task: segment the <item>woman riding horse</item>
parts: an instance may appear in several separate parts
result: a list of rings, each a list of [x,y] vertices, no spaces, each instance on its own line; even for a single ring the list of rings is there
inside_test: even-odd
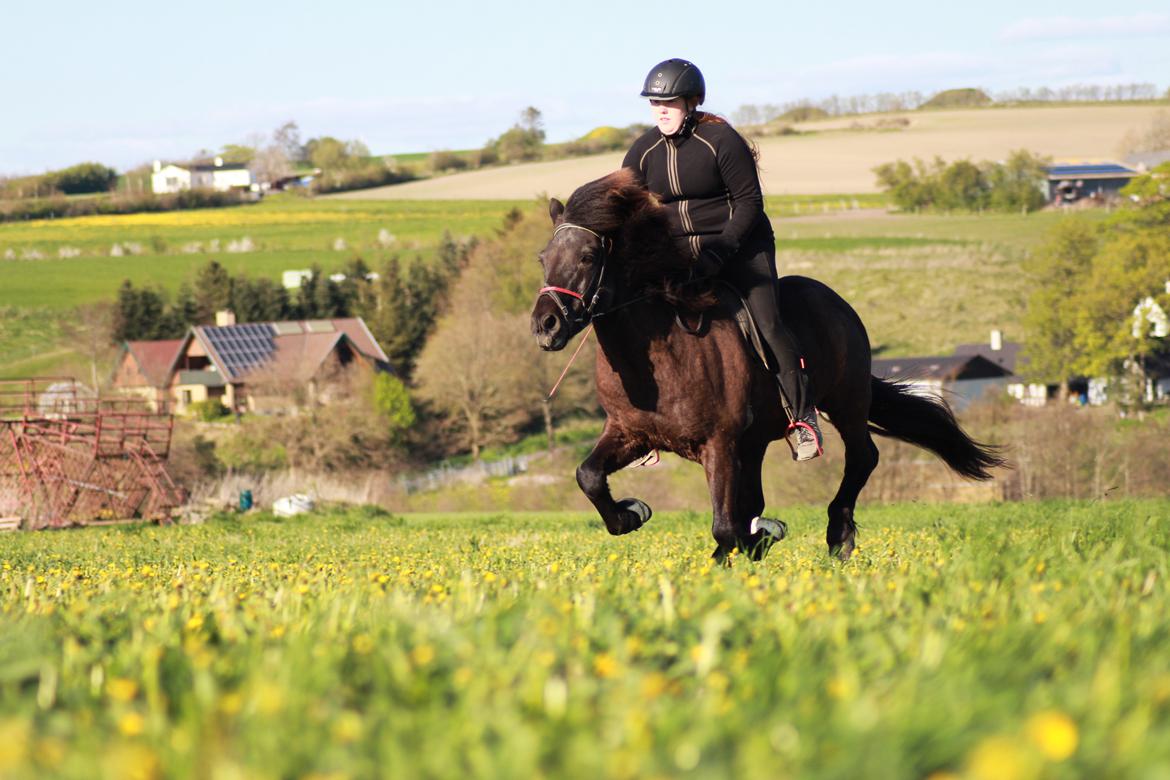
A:
[[[744,295],[769,352],[768,367],[779,383],[789,422],[786,437],[797,461],[815,458],[822,452],[822,438],[801,351],[795,338],[780,318],[776,293],[775,238],[764,208],[754,152],[734,128],[717,115],[696,110],[705,100],[705,80],[694,63],[672,58],[654,66],[646,77],[641,95],[649,98],[656,126],[637,139],[626,155],[622,166],[638,171],[649,189],[667,208],[673,237],[693,259],[695,275],[723,277]]]

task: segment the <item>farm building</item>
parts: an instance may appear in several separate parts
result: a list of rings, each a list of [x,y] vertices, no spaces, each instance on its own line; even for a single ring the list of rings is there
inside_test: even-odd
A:
[[[154,160],[152,178],[152,191],[156,194],[176,193],[184,190],[199,189],[208,189],[217,191],[248,190],[252,188],[253,180],[251,172],[246,165],[237,163],[225,163],[221,157],[217,157],[209,163],[198,163],[181,165],[173,164],[163,165],[161,161]]]
[[[1049,202],[1057,205],[1070,204],[1088,198],[1102,201],[1115,199],[1119,197],[1120,190],[1128,184],[1139,172],[1127,166],[1113,162],[1058,164],[1047,167],[1047,195]]]
[[[115,371],[113,383],[124,395],[142,397],[152,411],[159,412],[168,406],[168,389],[170,374],[183,344],[183,339],[151,341],[129,341],[124,343]]]
[[[157,405],[166,400],[176,412],[186,412],[192,404],[216,398],[228,409],[240,412],[286,412],[309,403],[329,403],[334,388],[354,365],[372,371],[387,370],[387,357],[361,318],[237,324],[228,312],[219,313],[217,326],[196,326],[180,341],[126,343],[113,383],[121,393],[152,398]]]
[[[955,409],[962,410],[972,402],[1005,390],[1012,375],[1008,369],[979,354],[965,355],[914,357],[887,359],[873,359],[872,373],[879,378],[897,380],[924,394],[942,395]]]

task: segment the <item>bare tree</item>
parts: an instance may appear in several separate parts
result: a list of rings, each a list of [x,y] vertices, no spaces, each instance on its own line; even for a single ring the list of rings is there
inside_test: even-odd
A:
[[[532,348],[524,315],[504,315],[482,310],[455,309],[452,314],[440,321],[438,328],[422,352],[416,370],[420,396],[457,421],[473,458],[478,460],[483,446],[490,441],[497,428],[527,414],[528,386],[534,383],[526,374],[524,362],[516,358]]]
[[[74,311],[74,316],[64,321],[63,326],[64,333],[75,350],[90,362],[92,388],[99,390],[99,364],[104,363],[110,359],[114,351],[112,341],[113,319],[113,306],[108,303],[96,303],[80,306]]]

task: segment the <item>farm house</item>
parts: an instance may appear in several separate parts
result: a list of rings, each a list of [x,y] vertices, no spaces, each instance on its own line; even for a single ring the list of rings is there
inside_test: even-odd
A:
[[[222,157],[217,157],[209,163],[173,164],[163,165],[161,161],[154,160],[151,180],[152,190],[155,194],[166,194],[195,189],[207,189],[216,191],[245,190],[251,189],[254,182],[251,171],[243,163],[225,163]]]
[[[352,365],[371,371],[387,370],[387,357],[361,318],[236,324],[230,312],[220,312],[215,326],[196,326],[180,341],[126,342],[115,374],[114,387],[121,393],[145,398],[157,406],[167,404],[177,412],[186,412],[193,403],[216,399],[232,411],[278,413],[292,410],[306,403],[329,402],[332,387]]]

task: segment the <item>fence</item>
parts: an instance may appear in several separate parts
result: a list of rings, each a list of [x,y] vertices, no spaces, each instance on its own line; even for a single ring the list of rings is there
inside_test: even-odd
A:
[[[149,411],[139,400],[102,398],[68,376],[0,381],[0,517],[19,517],[25,528],[57,527],[137,517],[164,520],[185,498],[165,469],[173,428],[173,419],[170,413]]]

